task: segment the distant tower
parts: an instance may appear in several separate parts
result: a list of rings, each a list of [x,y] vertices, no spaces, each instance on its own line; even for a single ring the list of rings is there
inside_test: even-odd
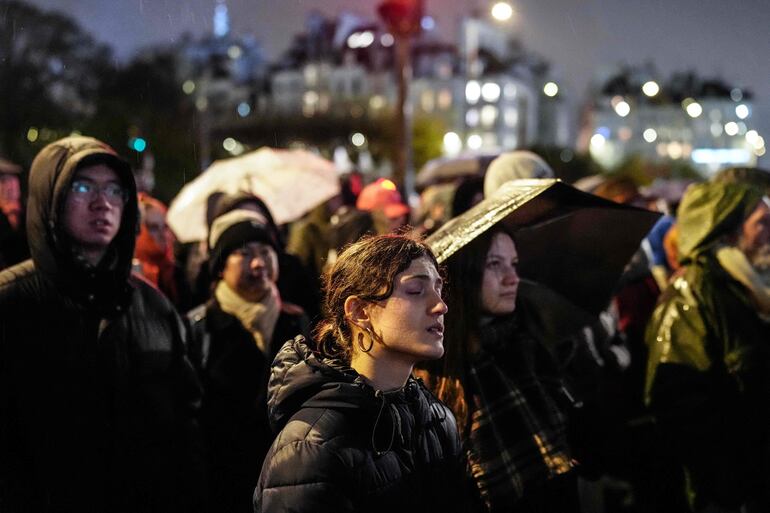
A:
[[[217,4],[215,8],[214,19],[214,35],[217,37],[224,37],[229,33],[230,25],[228,11],[225,0],[217,0]]]

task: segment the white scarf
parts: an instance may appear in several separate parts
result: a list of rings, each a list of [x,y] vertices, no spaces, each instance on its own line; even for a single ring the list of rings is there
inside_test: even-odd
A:
[[[263,353],[267,354],[268,350],[281,309],[280,297],[274,284],[270,283],[270,289],[261,302],[253,303],[242,298],[226,284],[224,280],[220,280],[215,290],[215,296],[223,311],[236,317],[247,331],[251,332],[257,346]]]
[[[736,280],[745,286],[749,291],[758,309],[758,313],[764,320],[768,320],[770,313],[770,289],[749,261],[745,254],[739,248],[732,246],[723,246],[717,249],[716,255],[717,259],[722,267]]]

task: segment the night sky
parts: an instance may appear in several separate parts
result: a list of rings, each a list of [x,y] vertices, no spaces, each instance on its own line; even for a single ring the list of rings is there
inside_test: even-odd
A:
[[[671,72],[691,69],[706,77],[717,76],[731,84],[753,90],[756,107],[751,119],[765,139],[770,141],[770,0],[511,0],[517,15],[509,24],[510,30],[519,33],[526,47],[552,62],[554,75],[573,105],[581,101],[589,80],[619,63],[638,64],[653,61],[664,80]],[[158,43],[172,43],[185,31],[197,34],[211,32],[215,0],[27,0],[41,8],[61,10],[72,15],[98,39],[111,45],[121,59],[128,58],[137,48]],[[227,0],[231,19],[231,30],[237,34],[252,33],[262,43],[269,57],[276,57],[286,48],[292,36],[302,30],[307,13],[314,9],[330,16],[345,10],[373,19],[378,0]],[[459,19],[473,9],[488,5],[487,0],[426,0],[426,12],[436,18],[437,28],[447,39],[454,39]],[[766,167],[770,161],[766,154],[761,163]]]

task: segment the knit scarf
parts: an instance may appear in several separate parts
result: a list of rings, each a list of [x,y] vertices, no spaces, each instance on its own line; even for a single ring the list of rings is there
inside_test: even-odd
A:
[[[280,297],[274,284],[270,284],[270,289],[261,302],[255,303],[245,300],[229,287],[224,280],[220,280],[215,290],[215,296],[223,311],[236,317],[247,331],[251,332],[257,346],[263,353],[268,354],[271,340],[281,309]]]
[[[468,443],[468,455],[471,471],[483,499],[491,511],[507,510],[532,487],[572,470],[573,465],[566,442],[566,418],[557,402],[561,384],[555,368],[551,368],[547,351],[521,328],[515,315],[486,324],[480,329],[481,349],[469,364],[468,380],[472,401],[472,420]]]
[[[770,316],[770,288],[752,265],[744,253],[739,249],[733,246],[722,246],[716,250],[716,256],[719,263],[728,274],[747,288],[758,310],[758,313],[764,320]]]

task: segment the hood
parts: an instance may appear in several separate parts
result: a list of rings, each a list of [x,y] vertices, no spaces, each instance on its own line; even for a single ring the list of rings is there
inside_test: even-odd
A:
[[[268,387],[268,414],[271,426],[275,432],[280,431],[294,414],[303,408],[324,408],[353,411],[360,413],[362,432],[370,440],[375,453],[381,454],[390,450],[396,440],[406,441],[416,426],[425,426],[434,420],[445,421],[448,412],[434,399],[430,400],[430,394],[418,379],[410,377],[403,388],[385,393],[372,389],[356,371],[339,361],[323,357],[313,351],[301,335],[294,339],[286,342],[274,360]]]
[[[678,247],[680,261],[684,263],[693,259],[716,244],[724,236],[733,233],[756,207],[762,196],[762,190],[739,183],[720,183],[709,182],[689,186],[678,209],[677,222],[679,236]]]
[[[524,150],[518,150],[502,154],[491,162],[486,172],[484,180],[484,197],[490,196],[505,183],[511,180],[521,179],[544,178],[554,178],[554,172],[546,162],[539,156],[532,152]]]
[[[68,295],[88,297],[96,305],[108,306],[118,301],[126,289],[134,247],[138,221],[138,208],[135,182],[129,165],[119,157],[115,151],[104,143],[89,137],[78,136],[61,139],[46,146],[36,156],[30,169],[29,180],[29,191],[26,222],[31,256],[37,269],[62,288]],[[124,208],[120,228],[107,254],[97,268],[88,270],[76,261],[60,222],[62,208],[74,174],[84,160],[97,156],[117,173],[128,193],[128,199]]]
[[[337,409],[364,409],[375,408],[377,404],[373,391],[356,371],[338,361],[325,358],[312,350],[301,335],[284,344],[274,360],[268,387],[268,414],[271,424],[277,433],[295,413],[304,407],[325,407]]]

